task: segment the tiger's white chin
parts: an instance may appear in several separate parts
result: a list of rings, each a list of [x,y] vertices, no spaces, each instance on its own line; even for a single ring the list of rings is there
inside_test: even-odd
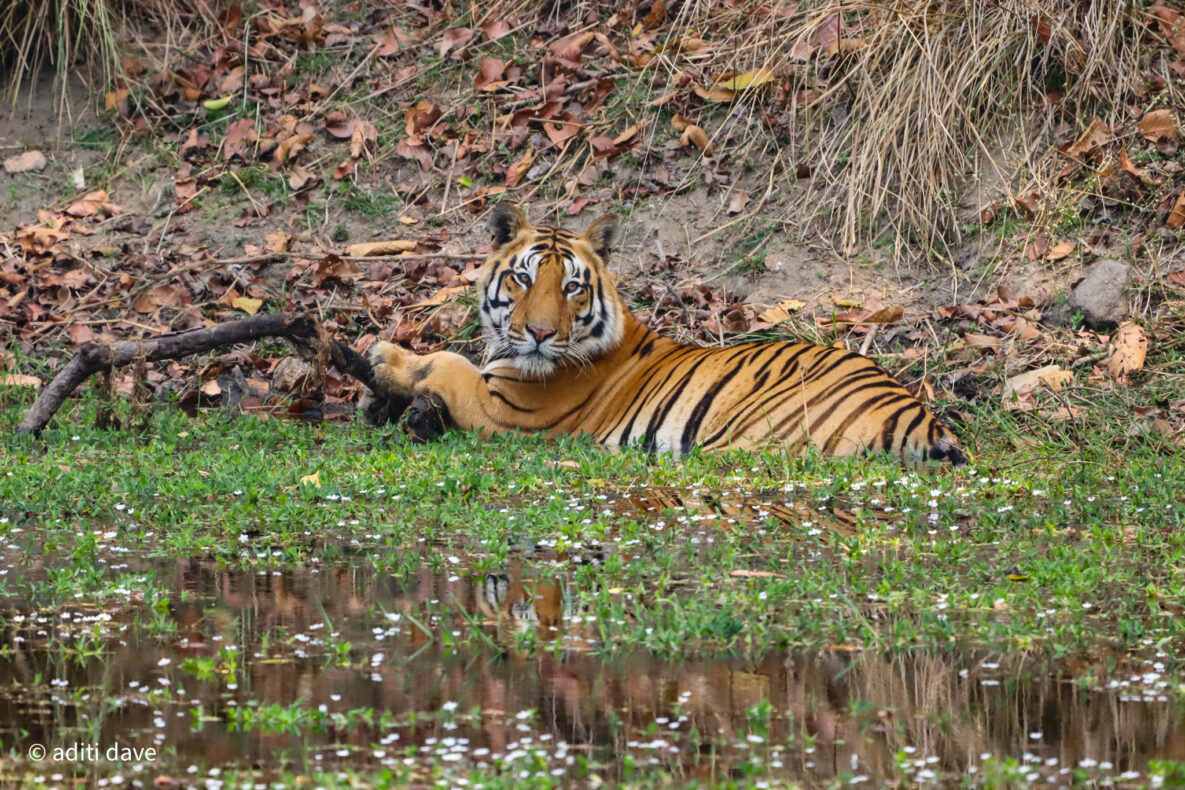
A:
[[[544,378],[554,373],[557,367],[557,361],[549,358],[537,352],[533,352],[526,354],[513,356],[513,363],[516,369],[533,378]]]

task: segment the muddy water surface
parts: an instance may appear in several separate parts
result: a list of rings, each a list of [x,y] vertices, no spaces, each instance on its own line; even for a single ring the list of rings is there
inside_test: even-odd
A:
[[[881,655],[841,645],[822,651],[771,650],[758,658],[718,655],[673,658],[606,646],[597,617],[579,603],[579,565],[604,561],[608,548],[555,556],[524,541],[501,566],[459,557],[438,558],[397,579],[360,559],[340,564],[245,568],[203,557],[163,560],[120,557],[130,580],[126,603],[41,610],[9,597],[0,648],[0,741],[20,759],[38,744],[48,751],[44,761],[21,760],[23,773],[116,785],[131,777],[148,787],[155,776],[217,788],[221,773],[237,768],[273,773],[345,766],[364,769],[397,768],[409,777],[498,765],[510,775],[544,773],[583,783],[591,773],[609,781],[627,776],[638,765],[658,764],[685,780],[753,775],[812,784],[828,781],[954,782],[1013,760],[1030,782],[1068,783],[1075,774],[1122,783],[1145,776],[1151,759],[1185,757],[1183,709],[1167,695],[1166,659],[1151,646],[1098,689],[1081,689],[1068,668],[1014,652],[1008,658],[968,650]],[[146,614],[134,585],[138,575],[164,590],[167,603]],[[708,520],[737,520],[769,506],[749,502],[708,512]],[[669,491],[614,505],[670,511]],[[799,508],[788,506],[778,517],[802,518]],[[105,759],[112,746],[125,750],[118,760]],[[90,746],[101,759],[77,759]]]

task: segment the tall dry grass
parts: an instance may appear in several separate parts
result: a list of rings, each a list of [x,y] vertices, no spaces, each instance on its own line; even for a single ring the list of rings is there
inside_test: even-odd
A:
[[[0,4],[0,91],[15,104],[24,91],[40,78],[45,67],[53,68],[64,99],[67,76],[72,73],[79,75],[95,90],[108,85],[121,73],[119,46],[130,39],[137,38],[136,27],[144,22],[158,30],[168,30],[170,39],[194,20],[213,20],[213,7],[207,0],[3,0]]]
[[[901,246],[944,254],[960,239],[966,218],[958,211],[973,168],[998,167],[997,180],[1006,180],[1037,155],[1020,144],[1020,162],[1003,141],[1037,141],[1036,149],[1045,150],[1052,124],[1064,120],[1089,122],[1092,113],[1120,105],[1137,73],[1137,44],[1144,21],[1141,10],[1124,0],[905,0],[882,2],[835,0],[789,4],[725,4],[707,0],[690,0],[675,11],[675,26],[713,40],[712,54],[693,63],[705,76],[764,67],[791,81],[793,98],[787,109],[776,108],[792,142],[784,161],[808,163],[813,172],[811,199],[797,208],[819,222],[846,250],[890,232]],[[734,105],[732,121],[739,125],[763,96],[754,90],[751,103]]]

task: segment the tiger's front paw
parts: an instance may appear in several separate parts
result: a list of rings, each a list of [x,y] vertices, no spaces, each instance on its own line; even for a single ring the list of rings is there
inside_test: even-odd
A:
[[[405,382],[407,362],[406,357],[413,355],[395,344],[379,341],[372,346],[368,355],[374,373],[375,391],[366,388],[357,406],[357,411],[362,413],[371,424],[380,425],[397,421],[413,400],[410,384]]]
[[[409,358],[415,355],[395,344],[385,341],[378,341],[372,345],[369,351],[369,358],[374,374],[377,391],[378,396],[411,395],[411,381],[408,374]]]
[[[368,353],[369,360],[374,367],[385,364],[396,368],[405,366],[407,357],[414,356],[413,353],[393,343],[386,341],[377,341],[370,346]]]

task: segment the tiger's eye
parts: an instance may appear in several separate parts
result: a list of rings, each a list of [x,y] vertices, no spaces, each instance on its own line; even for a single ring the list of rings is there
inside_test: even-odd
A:
[[[564,290],[565,293],[570,296],[578,294],[584,290],[583,284],[575,281],[570,281],[565,285]]]
[[[531,276],[526,272],[520,272],[515,273],[515,278],[518,283],[525,287],[529,287],[531,284]]]

